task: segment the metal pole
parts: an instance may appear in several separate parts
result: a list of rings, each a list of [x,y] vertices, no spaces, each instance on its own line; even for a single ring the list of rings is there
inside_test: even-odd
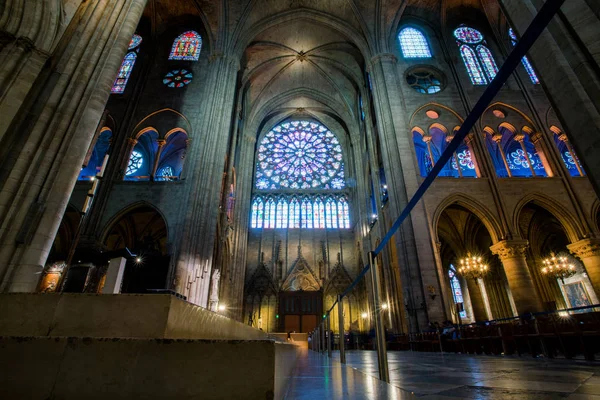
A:
[[[339,344],[340,358],[340,362],[344,364],[346,363],[345,350],[344,322],[343,309],[342,296],[338,294],[337,298],[338,306],[338,313],[339,319],[338,317],[339,331]]]
[[[389,376],[385,332],[382,319],[380,314],[379,289],[379,282],[377,261],[372,251],[369,254],[369,260],[371,275],[371,280],[374,310],[374,319],[376,335],[379,373],[380,380],[390,383]]]
[[[323,320],[320,325],[321,335],[322,342],[321,343],[321,351],[324,352],[325,352],[326,348],[326,338],[325,325]]]
[[[320,330],[318,326],[316,329],[316,335],[315,339],[316,343],[316,349],[314,349],[318,352],[320,352],[321,343]]]
[[[332,348],[331,348],[333,337],[332,332],[330,326],[330,315],[328,312],[326,319],[327,339],[327,354],[330,359],[332,356]]]

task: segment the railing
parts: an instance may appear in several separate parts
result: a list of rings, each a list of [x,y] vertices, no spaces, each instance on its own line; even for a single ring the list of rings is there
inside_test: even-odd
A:
[[[311,348],[316,351],[326,351],[330,358],[332,351],[330,320],[331,311],[337,306],[338,310],[339,325],[343,330],[344,321],[342,301],[370,270],[371,276],[371,290],[374,303],[374,319],[377,347],[379,374],[381,380],[389,382],[389,376],[384,326],[380,315],[379,282],[376,259],[408,216],[457,149],[474,126],[477,121],[501,89],[522,59],[561,7],[565,0],[547,0],[542,7],[509,55],[497,74],[473,108],[454,137],[401,213],[376,249],[369,253],[369,263],[363,269],[358,276],[336,300],[312,335]],[[340,341],[340,359],[342,363],[346,363],[344,341]]]

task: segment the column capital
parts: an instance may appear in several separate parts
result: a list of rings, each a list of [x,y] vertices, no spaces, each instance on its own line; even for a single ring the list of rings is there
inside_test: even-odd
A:
[[[600,239],[584,239],[577,242],[571,244],[567,246],[570,252],[580,259],[595,256],[600,256]]]
[[[166,140],[164,139],[158,139],[157,142],[158,146],[161,147],[165,145],[166,144]]]
[[[529,245],[527,240],[505,240],[497,243],[491,246],[490,249],[494,255],[498,255],[501,260],[519,257],[525,257],[527,249]]]
[[[530,138],[532,142],[533,143],[535,144],[536,143],[542,139],[542,134],[540,132],[537,132],[530,134]]]
[[[129,138],[128,140],[128,144],[132,146],[134,146],[138,143],[137,139],[133,138]]]
[[[390,62],[395,64],[398,60],[396,56],[394,54],[390,53],[381,53],[376,55],[371,58],[371,64],[375,64],[381,62]]]

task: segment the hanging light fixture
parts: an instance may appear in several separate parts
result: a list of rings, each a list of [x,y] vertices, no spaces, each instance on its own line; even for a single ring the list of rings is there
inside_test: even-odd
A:
[[[459,260],[460,265],[457,271],[460,275],[466,278],[471,278],[475,280],[482,278],[486,275],[489,269],[487,265],[483,262],[482,257],[472,256],[468,252],[467,256]]]
[[[542,267],[541,272],[545,275],[550,278],[556,279],[560,279],[564,284],[564,279],[572,276],[576,274],[577,270],[574,265],[569,263],[568,258],[564,256],[558,256],[551,252],[551,255],[543,260],[542,261],[544,266]]]

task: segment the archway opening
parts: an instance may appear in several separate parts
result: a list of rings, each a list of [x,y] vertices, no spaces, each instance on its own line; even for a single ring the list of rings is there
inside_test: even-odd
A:
[[[546,310],[552,310],[591,305],[593,301],[593,288],[580,261],[570,253],[567,247],[570,241],[562,224],[552,213],[534,202],[530,202],[523,207],[519,215],[519,227],[522,237],[528,240],[527,262],[538,292],[544,304]],[[563,279],[558,279],[554,276],[543,273],[543,261],[553,256],[566,258],[568,262],[576,267],[576,272],[573,276]]]
[[[156,290],[166,289],[170,258],[167,247],[167,226],[162,216],[156,209],[145,205],[131,209],[120,217],[110,228],[105,238],[104,243],[109,250],[127,249],[137,256],[127,260],[121,291],[123,293],[150,293]]]
[[[441,280],[452,294],[448,297],[453,302],[452,314],[455,321],[459,319],[466,321],[481,321],[509,317],[513,315],[508,294],[508,284],[501,264],[497,258],[493,256],[489,249],[492,244],[492,237],[480,218],[467,208],[457,204],[452,204],[443,211],[440,217],[437,228],[437,234],[441,244],[440,253],[444,275]],[[477,279],[461,275],[459,270],[462,259],[469,256],[481,257],[488,266],[489,270],[483,278]]]

